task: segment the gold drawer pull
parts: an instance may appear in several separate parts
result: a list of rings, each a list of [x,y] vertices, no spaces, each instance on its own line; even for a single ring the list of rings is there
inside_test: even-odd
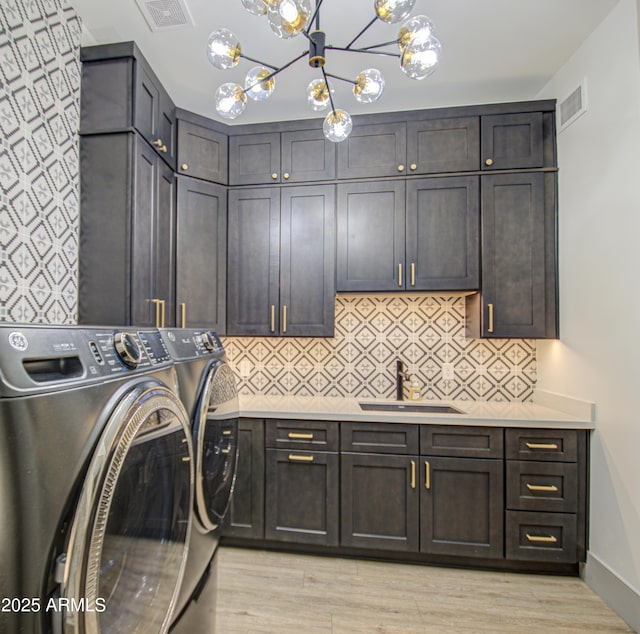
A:
[[[425,461],[425,488],[429,491],[431,487],[430,466],[429,461]]]
[[[225,430],[222,432],[223,436],[228,436],[232,435],[232,431],[230,430]]]
[[[531,491],[554,492],[558,492],[558,487],[554,485],[540,485],[526,484],[527,488]]]
[[[227,455],[225,454],[229,454],[231,450],[229,447],[228,447],[221,450],[221,453]]]
[[[527,442],[526,445],[528,449],[541,450],[558,450],[559,448],[557,443],[533,443]]]
[[[411,488],[414,489],[416,488],[416,462],[413,460],[410,461],[411,467]]]
[[[313,433],[311,433],[288,432],[288,438],[291,439],[307,440],[311,440],[315,437]]]
[[[306,462],[313,462],[315,456],[311,455],[303,455],[289,454],[287,458],[291,461]]]
[[[533,535],[526,534],[527,540],[533,543],[557,543],[557,538],[553,536],[549,536]]]

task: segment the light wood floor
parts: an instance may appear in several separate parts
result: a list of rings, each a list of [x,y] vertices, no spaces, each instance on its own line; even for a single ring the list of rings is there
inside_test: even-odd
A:
[[[608,633],[633,631],[578,578],[477,571],[302,555],[223,547],[218,552],[216,608],[211,597],[200,596],[200,622],[189,624],[189,631],[195,634],[309,634],[465,634]]]

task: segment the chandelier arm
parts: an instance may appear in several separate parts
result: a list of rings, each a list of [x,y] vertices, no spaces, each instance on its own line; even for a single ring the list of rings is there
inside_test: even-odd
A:
[[[240,56],[241,58],[251,62],[254,63],[264,66],[273,70],[278,70],[278,67],[269,64],[257,59],[248,56],[241,52]]]
[[[336,114],[336,111],[332,96],[330,87],[327,74],[323,66],[321,69],[322,70],[323,78],[327,87],[327,91],[328,91],[331,108],[334,115]]]
[[[330,73],[325,72],[325,76],[328,77],[342,81],[353,85],[357,85],[357,82],[353,80],[335,75]]]
[[[378,18],[376,16],[366,25],[346,47],[347,50],[350,50],[352,45],[375,23]]]
[[[313,21],[316,20],[316,30],[320,30],[320,18],[319,11],[322,4],[323,0],[316,0],[316,6],[311,18],[309,21],[309,26],[302,32],[306,35],[308,35],[312,27]]]
[[[383,43],[367,46],[356,50],[365,51],[369,51],[372,49],[380,48],[391,45],[395,44],[397,45],[400,41],[399,39],[396,39],[389,41]]]
[[[256,86],[271,79],[281,72],[285,70],[300,60],[308,55],[308,51],[305,51],[297,57],[291,60],[280,68],[276,68],[270,73],[265,77],[256,82],[250,86],[244,89],[243,92],[246,93]]]
[[[339,51],[359,53],[364,53],[374,55],[382,55],[400,58],[402,54],[382,51],[378,51],[363,49],[357,49],[341,47],[328,45],[324,48]]]

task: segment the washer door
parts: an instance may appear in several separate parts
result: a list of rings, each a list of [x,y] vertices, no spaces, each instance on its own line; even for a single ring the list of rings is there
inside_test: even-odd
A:
[[[80,496],[71,531],[61,589],[61,606],[66,608],[63,614],[63,631],[87,634],[121,634],[127,632],[158,634],[167,630],[184,569],[191,526],[193,502],[193,456],[188,417],[178,398],[163,385],[148,381],[137,386],[122,399],[110,417],[94,453]]]
[[[209,531],[216,529],[223,520],[230,503],[235,477],[237,456],[238,400],[235,377],[226,363],[221,360],[214,363],[209,369],[206,375],[198,406],[193,432],[196,458],[195,481],[196,506],[197,516],[202,526]]]

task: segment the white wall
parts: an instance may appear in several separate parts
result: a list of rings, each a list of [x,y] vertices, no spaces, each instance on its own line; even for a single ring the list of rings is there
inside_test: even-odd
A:
[[[559,192],[560,340],[539,344],[538,387],[596,402],[597,428],[592,438],[591,471],[590,552],[584,578],[636,629],[640,629],[640,67],[637,0],[622,0],[543,90],[539,97],[564,99],[586,76],[588,111],[558,136]],[[598,574],[616,582],[617,586],[598,579]]]

